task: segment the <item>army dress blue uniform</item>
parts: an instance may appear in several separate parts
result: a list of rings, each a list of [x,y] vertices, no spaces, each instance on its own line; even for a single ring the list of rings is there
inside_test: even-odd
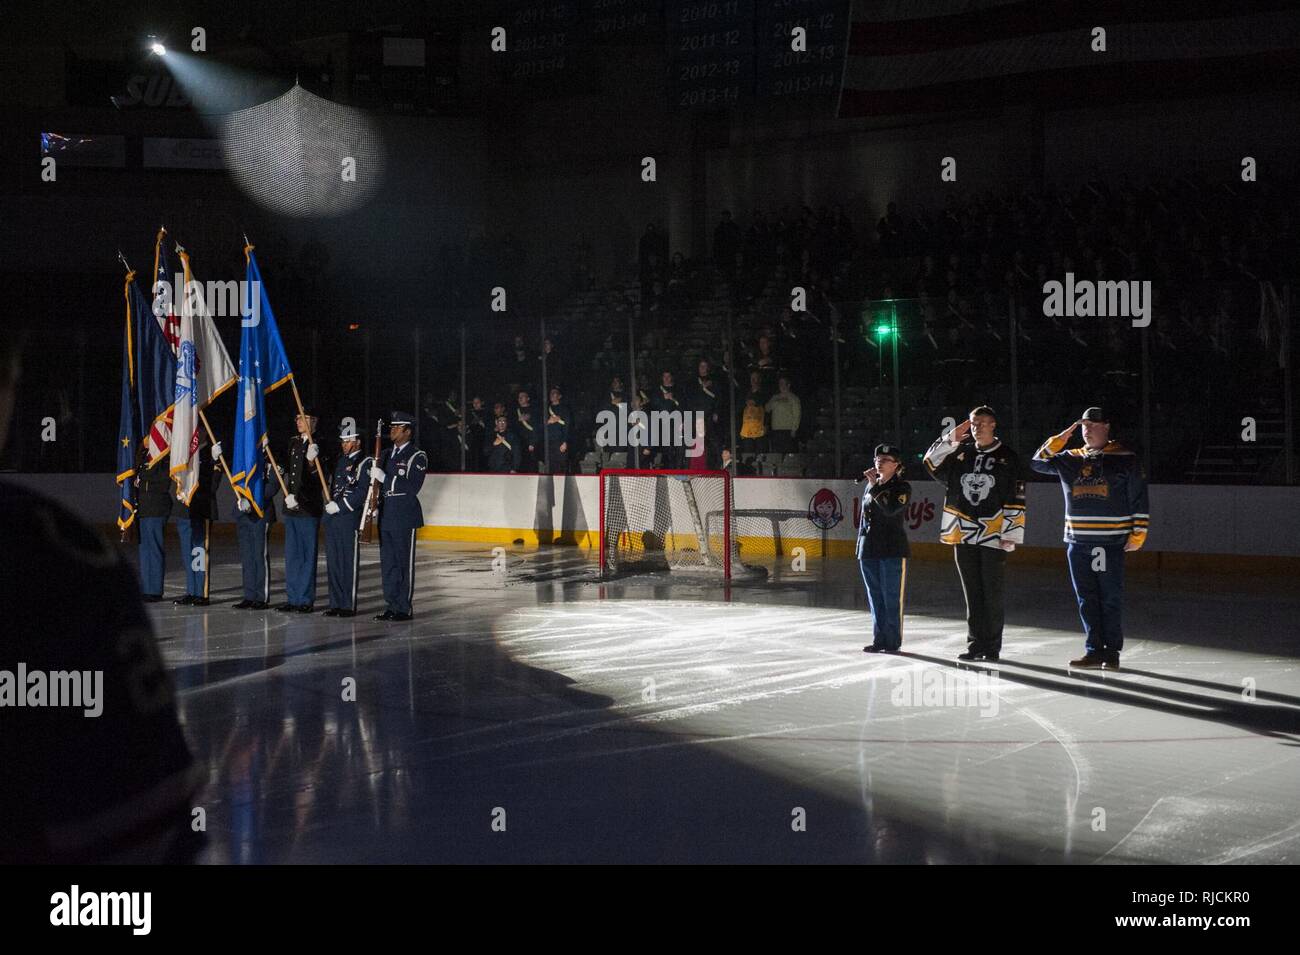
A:
[[[873,625],[873,643],[863,649],[868,652],[896,652],[901,648],[907,559],[911,554],[905,526],[906,507],[911,498],[911,485],[896,472],[887,482],[865,484],[856,547],[856,552],[872,615]],[[874,454],[901,460],[900,449],[890,445],[879,445]]]
[[[212,446],[204,445],[199,451],[198,483],[188,504],[178,499],[176,503],[177,525],[181,552],[186,572],[186,595],[173,602],[179,605],[207,606],[209,599],[210,523],[219,519],[214,478],[219,468],[212,455]]]
[[[359,530],[366,499],[371,482],[370,472],[374,460],[358,449],[349,454],[340,455],[332,473],[330,502],[326,506],[324,522],[329,596],[329,609],[324,613],[334,616],[352,616],[356,610],[359,563]],[[341,439],[356,439],[355,431],[347,430],[340,434]]]
[[[141,466],[137,473],[137,523],[139,530],[139,569],[142,595],[145,602],[158,602],[164,593],[165,561],[164,531],[174,505],[174,484],[168,473],[167,458],[163,457],[152,467]]]
[[[407,619],[411,615],[414,584],[414,560],[416,532],[423,524],[422,509],[418,498],[428,467],[427,455],[410,441],[404,444],[386,449],[381,455],[379,467],[383,473],[383,488],[380,495],[380,523],[381,567],[387,616]],[[413,416],[394,411],[389,425],[410,425]]]
[[[242,572],[243,600],[234,605],[234,609],[268,609],[270,597],[269,533],[271,524],[276,523],[276,513],[273,499],[278,489],[278,476],[269,461],[263,460],[261,511],[261,517],[246,498],[239,498],[236,503],[235,517]]]
[[[1085,660],[1094,660],[1108,667],[1117,667],[1123,644],[1122,619],[1125,549],[1137,550],[1145,543],[1149,522],[1147,481],[1136,455],[1113,440],[1103,447],[1066,449],[1069,438],[1063,433],[1047,439],[1030,461],[1033,470],[1058,477],[1065,497],[1065,537],[1068,564],[1085,633]],[[1109,421],[1104,411],[1096,407],[1085,410],[1082,421]]]
[[[317,569],[319,526],[324,507],[323,494],[313,458],[308,458],[309,450],[318,446],[304,435],[296,435],[291,439],[285,477],[285,489],[294,499],[297,507],[290,507],[287,498],[285,513],[285,586],[287,603],[276,609],[283,611],[310,612],[313,608],[317,586]]]

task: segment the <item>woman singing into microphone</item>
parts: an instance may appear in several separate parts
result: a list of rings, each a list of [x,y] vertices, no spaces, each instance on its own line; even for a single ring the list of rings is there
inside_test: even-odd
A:
[[[873,642],[862,649],[869,653],[896,653],[901,647],[906,560],[910,552],[905,526],[906,506],[911,497],[911,486],[902,477],[901,453],[897,447],[881,443],[874,450],[874,466],[863,473],[864,488],[856,549],[873,619]]]

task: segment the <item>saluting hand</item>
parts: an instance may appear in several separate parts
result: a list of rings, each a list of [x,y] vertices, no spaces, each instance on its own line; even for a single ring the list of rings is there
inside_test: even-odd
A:
[[[1077,420],[1057,435],[1058,438],[1068,439],[1080,425],[1080,421]]]
[[[949,436],[950,443],[954,444],[958,444],[967,437],[971,429],[971,423],[969,419],[965,419],[953,429]]]
[[[880,476],[878,471],[875,467],[871,467],[863,472],[863,477],[869,482],[873,484],[877,483]]]

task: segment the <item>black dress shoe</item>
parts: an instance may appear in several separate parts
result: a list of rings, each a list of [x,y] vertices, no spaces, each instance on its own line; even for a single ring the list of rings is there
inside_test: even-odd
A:
[[[145,603],[153,603],[160,602],[162,599],[161,595],[151,594],[142,594],[142,601]]]
[[[210,599],[206,597],[194,597],[190,602],[192,606],[210,606]]]
[[[300,605],[296,608],[297,612],[302,613],[310,613],[314,612],[314,606],[311,604],[303,604],[305,605]]]
[[[323,616],[331,617],[335,617],[339,615],[340,611],[332,607],[322,612]]]
[[[401,622],[410,621],[413,619],[413,615],[409,613],[394,613],[388,618],[394,622]]]
[[[271,608],[268,602],[260,601],[252,602],[248,609],[257,610],[266,610]]]
[[[868,645],[863,647],[863,652],[870,653],[877,653],[884,652],[884,648],[879,647],[872,645]]]
[[[990,651],[978,650],[968,650],[958,656],[957,660],[966,661],[978,661],[997,662],[999,659],[999,653]]]
[[[276,610],[283,613],[296,612],[298,608],[294,603],[286,603],[276,607]]]
[[[177,606],[187,606],[193,604],[196,598],[192,595],[187,595],[177,598],[172,603]]]
[[[342,618],[349,618],[355,616],[355,611],[346,609],[340,609],[335,612],[335,616]]]
[[[374,616],[374,620],[385,621],[391,620],[395,617],[392,611],[386,610],[386,611]]]
[[[240,610],[249,609],[255,605],[253,601],[246,599],[233,605],[232,609]]]
[[[1105,663],[1105,658],[1100,653],[1086,653],[1083,657],[1069,661],[1069,667],[1075,669],[1102,669]]]

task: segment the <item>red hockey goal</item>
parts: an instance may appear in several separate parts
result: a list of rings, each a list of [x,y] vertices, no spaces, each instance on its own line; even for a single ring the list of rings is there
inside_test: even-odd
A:
[[[714,573],[728,579],[746,568],[739,562],[733,524],[732,477],[726,471],[609,469],[600,472],[600,564],[602,577],[657,571]]]

